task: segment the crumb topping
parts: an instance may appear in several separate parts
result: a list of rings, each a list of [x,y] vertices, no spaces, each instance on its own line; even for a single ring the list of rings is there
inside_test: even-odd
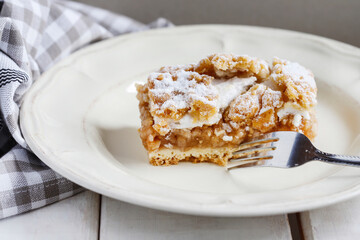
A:
[[[162,146],[167,148],[171,146],[189,146],[193,144],[209,144],[209,140],[219,148],[225,143],[237,145],[247,137],[273,130],[292,130],[306,133],[311,138],[315,134],[311,124],[314,119],[313,107],[316,103],[316,96],[317,90],[313,74],[307,69],[299,64],[274,57],[271,64],[261,59],[244,55],[222,54],[214,54],[201,60],[195,64],[162,67],[159,71],[150,74],[147,83],[137,86],[142,118],[142,139],[148,149],[156,149]]]
[[[258,78],[263,79],[269,76],[270,71],[269,66],[266,61],[253,57],[246,55],[222,54],[214,54],[201,60],[194,69],[196,72],[207,74],[216,77],[231,77],[239,75],[248,75],[255,76]]]
[[[313,73],[308,70],[299,64],[285,60],[282,60],[276,57],[274,57],[272,65],[272,72],[269,79],[283,91],[285,96],[290,100],[298,103],[305,108],[313,106],[316,102],[316,94],[317,90],[315,82]]]
[[[163,133],[169,132],[170,128],[165,120],[161,121],[160,117],[164,119],[168,118],[176,121],[182,118],[187,113],[189,113],[195,121],[201,121],[209,119],[217,113],[217,105],[218,93],[216,89],[211,83],[212,77],[205,75],[200,75],[199,73],[185,70],[180,68],[172,73],[168,72],[156,72],[151,74],[148,79],[149,83],[150,113],[158,120],[155,125],[156,130]]]

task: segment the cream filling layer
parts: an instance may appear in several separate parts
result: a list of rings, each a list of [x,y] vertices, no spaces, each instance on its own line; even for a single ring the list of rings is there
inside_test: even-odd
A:
[[[310,119],[310,115],[308,111],[295,104],[288,102],[284,104],[284,105],[277,113],[277,114],[280,119],[280,120],[287,116],[292,115],[294,116],[293,121],[294,122],[292,122],[295,127],[299,127],[301,123],[302,118],[306,119]]]

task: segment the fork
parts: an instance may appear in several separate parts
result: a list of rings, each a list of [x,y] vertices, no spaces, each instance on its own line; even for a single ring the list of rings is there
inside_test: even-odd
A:
[[[302,133],[287,131],[279,131],[262,135],[261,137],[256,138],[252,141],[241,144],[233,154],[233,155],[229,162],[237,164],[228,167],[227,170],[231,170],[248,166],[278,167],[281,168],[291,168],[299,166],[311,161],[316,160],[324,162],[349,166],[356,166],[360,167],[360,156],[349,156],[326,153],[321,151],[314,147],[310,140]]]

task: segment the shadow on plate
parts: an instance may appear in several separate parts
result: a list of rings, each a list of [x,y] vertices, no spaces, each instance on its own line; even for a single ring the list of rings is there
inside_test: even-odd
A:
[[[124,127],[126,128],[112,129],[100,129],[100,134],[106,148],[111,155],[120,162],[124,164],[130,163],[132,164],[136,163],[140,164],[148,162],[146,152],[143,146],[138,133],[137,128],[131,127]]]

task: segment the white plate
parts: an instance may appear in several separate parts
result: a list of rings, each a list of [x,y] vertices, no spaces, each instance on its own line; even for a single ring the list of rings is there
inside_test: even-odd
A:
[[[337,153],[360,154],[360,49],[335,41],[311,35],[275,29],[241,26],[209,25],[170,28],[126,35],[93,45],[74,54],[43,75],[34,85],[27,94],[21,110],[21,125],[26,140],[36,155],[52,168],[69,179],[89,189],[113,198],[153,208],[189,214],[220,216],[247,216],[277,214],[305,210],[328,205],[357,195],[360,191],[360,169],[342,167],[315,162],[294,169],[248,168],[227,173],[224,168],[211,164],[200,164],[182,163],[176,166],[164,167],[154,167],[148,164],[145,151],[141,144],[137,131],[140,124],[134,82],[144,81],[149,73],[164,65],[192,63],[212,53],[227,52],[256,56],[270,60],[274,56],[298,62],[312,70],[315,74],[319,90],[318,103],[319,135],[315,144],[322,150]]]

